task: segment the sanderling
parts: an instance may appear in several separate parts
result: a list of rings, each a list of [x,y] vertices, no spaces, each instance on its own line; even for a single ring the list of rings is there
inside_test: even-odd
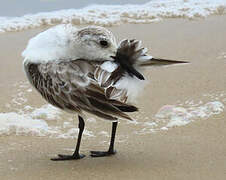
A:
[[[22,54],[24,58],[24,69],[29,81],[33,86],[42,96],[46,100],[51,104],[61,109],[69,112],[78,114],[79,124],[79,131],[76,148],[72,155],[60,155],[56,158],[52,158],[52,160],[67,160],[80,159],[86,156],[79,153],[80,144],[85,124],[84,122],[85,112],[93,114],[103,119],[112,121],[112,131],[110,145],[108,151],[91,151],[91,156],[96,157],[107,156],[115,154],[114,146],[115,134],[119,118],[132,120],[125,112],[133,112],[139,110],[135,106],[129,103],[130,99],[134,98],[143,88],[144,76],[140,73],[142,66],[157,65],[166,65],[178,63],[186,63],[183,61],[174,61],[154,58],[146,54],[148,49],[142,48],[141,41],[133,40],[124,40],[117,45],[114,35],[108,30],[102,27],[92,26],[78,29],[72,24],[66,24],[56,26],[45,31],[32,38],[29,42],[26,48]]]

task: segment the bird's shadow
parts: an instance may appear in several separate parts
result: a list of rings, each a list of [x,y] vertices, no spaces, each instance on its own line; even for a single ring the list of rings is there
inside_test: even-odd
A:
[[[55,162],[47,159],[43,162],[42,166],[46,169],[54,169],[55,172],[60,174],[65,173],[73,174],[76,176],[90,175],[95,172],[95,174],[99,174],[108,173],[108,175],[114,175],[114,173],[121,172],[130,171],[128,172],[134,173],[137,171],[147,171],[148,168],[151,173],[152,169],[153,171],[157,168],[166,169],[173,166],[172,159],[165,159],[166,156],[162,157],[160,153],[156,155],[152,153],[148,154],[149,153],[131,152],[127,153],[121,152],[113,156],[93,158],[88,155],[84,158],[79,160],[63,161],[59,161]],[[176,166],[176,161],[175,164]]]

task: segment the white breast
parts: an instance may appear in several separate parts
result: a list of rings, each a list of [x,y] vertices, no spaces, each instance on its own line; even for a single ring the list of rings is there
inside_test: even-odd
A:
[[[137,97],[142,93],[144,87],[147,83],[146,79],[145,81],[140,80],[135,77],[132,77],[127,74],[128,75],[126,75],[119,80],[114,86],[118,89],[123,89],[127,90],[128,102],[135,102]]]

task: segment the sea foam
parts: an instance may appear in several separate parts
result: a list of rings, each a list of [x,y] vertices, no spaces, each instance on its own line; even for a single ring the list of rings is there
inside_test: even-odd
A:
[[[212,115],[219,114],[224,111],[224,105],[222,102],[218,101],[213,101],[197,106],[193,107],[191,106],[186,108],[186,107],[170,105],[166,105],[161,108],[155,116],[155,117],[161,121],[165,120],[166,123],[167,121],[166,127],[169,128],[169,127],[182,126],[187,124],[195,120],[200,119],[206,119],[212,116]]]
[[[16,135],[31,136],[43,136],[53,138],[72,138],[77,137],[79,130],[77,127],[77,122],[75,114],[68,114],[49,104],[45,104],[40,106],[33,106],[27,101],[27,96],[31,93],[28,83],[20,82],[15,85],[17,95],[12,96],[12,101],[7,103],[7,108],[4,112],[0,112],[0,136]],[[143,134],[152,133],[164,130],[164,131],[177,126],[183,126],[196,121],[208,119],[216,119],[213,117],[225,113],[226,97],[226,92],[222,91],[214,94],[205,94],[195,99],[188,98],[187,100],[180,101],[173,104],[165,105],[161,105],[158,111],[151,116],[149,114],[145,117],[145,112],[140,111],[137,115],[137,117],[134,116],[135,121],[122,121],[122,126],[126,124],[131,131],[134,127],[136,129],[133,133]],[[87,126],[84,132],[84,138],[102,137],[106,137],[109,135],[101,128],[101,132],[95,128],[104,126],[101,121],[97,121],[96,117],[86,118]],[[23,103],[15,103],[21,98],[25,100]],[[122,132],[121,136],[125,136]],[[128,135],[127,131],[126,135]]]
[[[85,25],[92,24],[96,25],[109,26],[118,25],[126,23],[148,23],[158,21],[164,18],[187,18],[191,19],[200,17],[204,17],[215,14],[221,15],[226,13],[226,0],[153,0],[147,3],[139,5],[94,5],[90,6],[80,9],[68,9],[56,11],[48,12],[43,12],[35,14],[30,14],[19,17],[0,17],[0,32],[16,31],[20,31],[26,29],[38,27],[45,25],[53,25],[63,23],[72,23],[76,25]]]

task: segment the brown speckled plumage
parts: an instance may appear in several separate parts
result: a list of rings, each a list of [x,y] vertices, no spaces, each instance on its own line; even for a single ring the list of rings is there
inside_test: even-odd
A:
[[[75,60],[73,61],[57,61],[39,64],[29,63],[25,65],[25,70],[28,76],[31,83],[46,100],[53,105],[63,110],[76,112],[82,115],[82,110],[96,115],[105,119],[111,120],[115,120],[119,117],[130,119],[130,117],[126,114],[122,112],[131,109],[136,110],[136,107],[124,103],[127,98],[125,90],[120,90],[110,85],[115,83],[119,79],[122,74],[117,73],[118,77],[113,74],[112,78],[112,74],[100,68],[100,62],[96,61]],[[99,77],[104,75],[110,78],[107,79],[101,78]],[[108,82],[106,86],[106,81]],[[114,99],[111,98],[114,96]]]

